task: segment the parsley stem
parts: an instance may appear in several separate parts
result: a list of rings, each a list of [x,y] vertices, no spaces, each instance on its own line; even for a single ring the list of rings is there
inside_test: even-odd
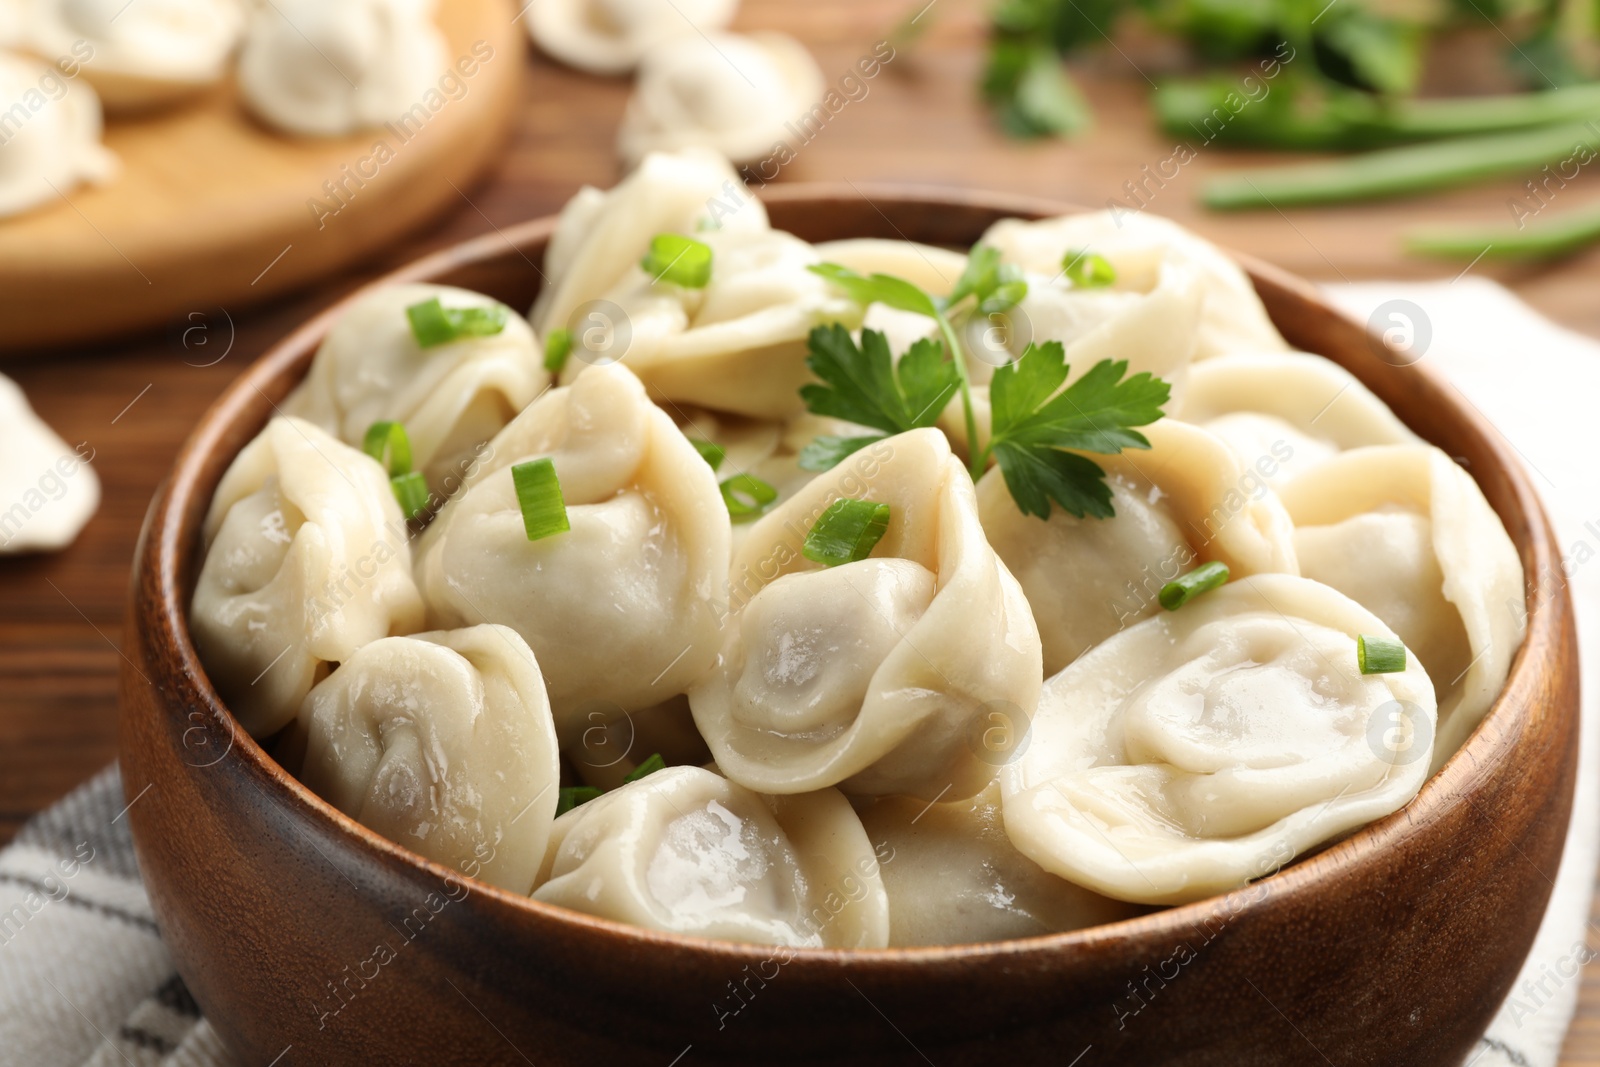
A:
[[[968,468],[975,482],[982,477],[984,470],[982,463],[987,458],[988,448],[984,447],[979,455],[978,433],[971,389],[970,371],[966,363],[964,351],[954,330],[946,315],[941,312],[936,316],[939,330],[956,368],[962,402],[969,456],[974,462]]]

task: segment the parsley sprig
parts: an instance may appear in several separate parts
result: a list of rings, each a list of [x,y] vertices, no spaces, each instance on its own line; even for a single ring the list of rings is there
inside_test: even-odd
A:
[[[820,436],[802,451],[799,465],[808,470],[827,470],[858,449],[892,435],[935,424],[953,392],[962,396],[973,479],[981,478],[992,455],[1021,511],[1047,519],[1053,504],[1076,516],[1112,517],[1114,511],[1104,469],[1079,452],[1115,454],[1127,448],[1148,449],[1151,444],[1134,428],[1160,420],[1171,392],[1168,383],[1145,371],[1128,377],[1128,362],[1104,360],[1067,386],[1070,371],[1061,342],[1030,344],[1018,359],[998,369],[990,385],[991,431],[988,442],[979,448],[970,379],[956,325],[972,314],[995,314],[1010,309],[1026,295],[1026,283],[991,247],[974,247],[965,270],[948,298],[937,299],[906,280],[885,274],[863,275],[832,263],[811,267],[864,306],[875,302],[934,318],[941,338],[916,341],[896,364],[883,333],[864,329],[859,346],[842,325],[819,326],[810,333],[808,364],[822,383],[803,386],[800,394],[810,411],[881,431],[867,436]]]

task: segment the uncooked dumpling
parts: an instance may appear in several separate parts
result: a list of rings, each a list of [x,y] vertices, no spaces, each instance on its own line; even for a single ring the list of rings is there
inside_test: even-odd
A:
[[[876,855],[847,799],[832,789],[790,797],[764,798],[704,768],[678,767],[661,770],[579,806],[557,820],[534,899],[650,929],[737,941],[795,947],[880,948],[888,943],[889,911]]]
[[[444,103],[435,83],[448,64],[444,38],[432,22],[431,4],[405,0],[275,0],[254,10],[239,64],[238,81],[243,102],[258,118],[288,133],[334,138],[394,121],[406,130],[419,129],[433,116],[429,93]]]
[[[93,88],[61,78],[55,70],[33,60],[0,52],[0,98],[15,102],[7,122],[8,135],[0,145],[0,218],[21,213],[55,200],[84,182],[103,183],[115,177],[120,168],[117,158],[101,144],[102,120],[100,105]],[[18,108],[27,115],[16,127]],[[59,86],[58,92],[44,93],[52,86]]]
[[[497,625],[380,639],[360,648],[308,694],[297,716],[306,747],[301,781],[336,808],[372,829],[434,861],[515,893],[529,893],[543,861],[559,794],[559,758],[541,673],[530,649],[514,631]]]
[[[1094,648],[1046,684],[1026,749],[1000,772],[1005,828],[1017,848],[1047,870],[1117,899],[1152,904],[1180,904],[1230,890],[1277,870],[1308,849],[1397,810],[1412,799],[1428,775],[1436,712],[1432,683],[1415,655],[1407,655],[1404,672],[1362,675],[1357,664],[1357,635],[1394,639],[1382,621],[1335,589],[1288,575],[1257,575],[1225,586],[1121,632]]]
[[[762,159],[794,136],[789,127],[819,104],[824,88],[823,75],[804,46],[788,35],[768,32],[740,35],[722,33],[683,35],[652,48],[641,60],[635,90],[627,105],[618,135],[619,153],[629,167],[651,151],[670,151],[692,146],[713,149],[738,164]]]
[[[631,71],[648,49],[680,36],[724,29],[732,19],[738,5],[737,0],[532,0],[523,16],[533,39],[546,53],[571,66],[600,75],[622,74]]]
[[[100,500],[100,482],[89,463],[95,452],[85,441],[74,450],[34,413],[21,389],[10,379],[0,374],[0,501],[4,501],[8,510],[0,511],[0,554],[59,550],[71,544],[96,510]]]
[[[82,76],[98,91],[108,110],[137,110],[164,104],[217,84],[223,78],[244,24],[244,7],[236,0],[28,0],[28,21],[33,50],[47,57],[81,55],[80,49],[91,50],[82,64]]]

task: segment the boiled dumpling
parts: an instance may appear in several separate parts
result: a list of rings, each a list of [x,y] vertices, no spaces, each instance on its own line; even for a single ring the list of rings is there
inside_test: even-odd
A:
[[[381,288],[357,303],[331,329],[321,345],[305,381],[282,406],[286,414],[304,417],[358,448],[372,424],[385,419],[401,422],[408,434],[415,466],[425,472],[431,485],[448,493],[456,489],[478,456],[478,449],[536,397],[550,380],[531,330],[522,318],[486,296],[446,286],[414,284]],[[407,307],[436,298],[448,309],[502,307],[507,322],[500,332],[485,336],[470,336],[428,348],[419,347],[406,314]]]
[[[8,510],[0,511],[0,554],[59,550],[71,544],[97,509],[101,496],[99,480],[89,463],[95,453],[86,440],[73,449],[35,414],[22,390],[10,379],[0,374],[0,476],[0,501],[7,502]]]
[[[1297,573],[1292,526],[1281,503],[1254,470],[1247,468],[1221,440],[1192,425],[1166,419],[1142,428],[1152,448],[1091,457],[1107,472],[1115,517],[1079,519],[1055,507],[1047,521],[1020,512],[998,468],[990,470],[978,485],[979,512],[989,541],[1023,587],[1037,621],[1044,652],[1044,673],[1051,676],[1098,643],[1159,610],[1160,587],[1204,561],[1225,562],[1234,577],[1266,572]]]
[[[824,79],[814,59],[802,44],[786,34],[766,32],[743,35],[723,33],[682,35],[659,44],[645,53],[618,134],[618,152],[630,167],[651,151],[669,151],[695,146],[713,149],[736,163],[753,163],[768,155],[792,136],[788,126],[816,106],[824,91]]]
[[[739,0],[540,0],[529,5],[524,14],[531,37],[547,53],[566,64],[598,75],[628,73],[651,47],[680,36],[724,29],[732,19]]]
[[[544,284],[528,318],[541,338],[561,327],[571,331],[574,341],[572,360],[612,362],[626,354],[631,326],[606,307],[591,308],[638,265],[656,235],[664,233],[692,234],[710,230],[767,230],[767,213],[724,158],[703,149],[649,154],[635,171],[609,192],[585,186],[564,208],[544,258]],[[604,341],[582,347],[585,333],[604,334]]]
[[[979,242],[999,249],[1004,260],[1035,274],[1055,279],[1061,274],[1064,255],[1069,252],[1091,252],[1111,261],[1117,272],[1117,287],[1141,292],[1153,292],[1164,266],[1180,265],[1195,273],[1204,297],[1193,357],[1198,360],[1239,351],[1286,351],[1288,346],[1271,322],[1247,275],[1236,263],[1210,243],[1169,220],[1144,213],[1106,211],[1063,216],[1037,221],[1007,219],[996,222]]]
[[[448,64],[445,40],[432,21],[431,4],[407,0],[345,0],[336,4],[317,0],[276,0],[253,11],[237,74],[242,100],[258,118],[289,133],[334,138],[394,121],[403,129],[419,128],[445,101],[435,83]]]
[[[881,871],[890,907],[889,944],[893,947],[966,944],[1037,936],[1110,923],[1141,914],[1143,909],[1094,893],[1046,871],[1011,845],[1004,828],[997,782],[972,799],[950,803],[929,803],[904,797],[881,798],[862,809],[861,820],[882,861]]]
[[[1418,439],[1382,402],[1340,365],[1317,355],[1268,353],[1226,356],[1201,362],[1191,368],[1186,390],[1173,409],[1176,417],[1201,426],[1227,442],[1245,463],[1276,488],[1337,452],[1369,445],[1412,443]]]
[[[190,629],[207,674],[229,708],[254,737],[272,736],[293,718],[312,685],[361,646],[389,635],[410,633],[422,628],[422,602],[412,578],[408,531],[383,467],[304,420],[276,417],[235,459],[218,486],[204,525],[205,556],[191,606]]]
[[[120,170],[117,158],[101,145],[102,123],[100,104],[92,87],[70,83],[42,63],[0,52],[0,99],[18,102],[16,107],[26,110],[29,116],[0,143],[0,218],[21,213],[54,200],[84,182],[102,183],[111,180]],[[41,86],[60,85],[59,95],[44,96]]]
[[[1434,764],[1441,766],[1471,734],[1503,686],[1525,631],[1526,607],[1523,569],[1514,544],[1471,476],[1435,447],[1415,444],[1358,449],[1336,456],[1284,487],[1283,501],[1296,525],[1295,541],[1304,574],[1341,590],[1388,623],[1417,654],[1437,687],[1440,720]]]
[[[33,51],[45,56],[84,55],[81,74],[98,92],[108,110],[137,110],[170,102],[221,82],[244,24],[244,10],[238,0],[27,0],[26,24]]]
[[[433,861],[515,893],[529,893],[543,861],[559,794],[559,756],[540,669],[526,643],[506,626],[478,626],[460,630],[381,639],[361,647],[306,696],[297,720],[306,747],[300,781],[348,816]]]
[[[1142,903],[1173,904],[1202,899],[1272,873],[1306,850],[1399,809],[1415,795],[1427,776],[1436,713],[1432,683],[1414,655],[1401,673],[1362,675],[1357,667],[1357,635],[1394,638],[1382,621],[1339,592],[1311,580],[1284,575],[1260,575],[1235,582],[1112,636],[1047,682],[1027,747],[1001,773],[1005,828],[1017,848],[1047,870],[1109,896]]]
[[[855,327],[861,321],[861,309],[807,268],[821,261],[815,248],[783,232],[722,229],[696,235],[713,254],[709,284],[697,290],[655,280],[636,264],[606,296],[631,324],[631,341],[621,357],[653,394],[675,405],[692,404],[753,417],[786,418],[804,411],[798,389],[814,379],[806,363],[810,330],[821,324],[839,322]],[[576,356],[568,361],[563,380],[572,380],[590,365]]]
[[[508,624],[525,638],[541,664],[562,745],[572,746],[590,710],[610,707],[625,713],[652,706],[683,692],[709,669],[717,653],[729,555],[729,519],[713,472],[669,418],[649,402],[639,381],[621,365],[595,367],[570,386],[549,391],[496,436],[465,491],[448,502],[424,538],[417,570],[432,626],[448,628],[483,622]],[[516,464],[548,456],[554,463],[572,529],[537,541],[528,541],[510,468]]]
[[[728,940],[795,947],[880,948],[887,943],[890,916],[876,855],[850,803],[835,790],[766,799],[705,769],[678,767],[659,771],[572,810],[557,820],[534,899],[645,928]]]
[[[967,732],[988,708],[1002,708],[1030,716],[1042,677],[1037,632],[1018,585],[987,543],[978,522],[972,482],[938,430],[921,429],[890,438],[856,453],[758,522],[732,563],[731,617],[720,661],[706,682],[689,693],[695,718],[723,773],[760,792],[789,794],[838,785],[851,793],[970,797],[993,777],[994,767],[982,759]],[[825,569],[800,553],[811,526],[834,501],[849,497],[890,506],[888,529],[868,558]]]
[[[881,273],[904,279],[934,296],[948,296],[966,268],[967,257],[961,253],[938,247],[907,241],[876,238],[850,238],[816,244],[816,252],[824,262],[837,264],[863,275]],[[918,315],[931,329],[933,321]]]

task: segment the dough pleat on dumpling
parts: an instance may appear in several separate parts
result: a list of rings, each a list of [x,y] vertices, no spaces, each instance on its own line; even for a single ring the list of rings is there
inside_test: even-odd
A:
[[[1030,937],[1106,924],[1142,914],[1144,909],[1102,896],[1048,872],[1013,847],[1004,829],[998,783],[992,783],[985,791],[968,800],[932,804],[906,797],[878,798],[861,811],[862,824],[878,852],[890,913],[889,944],[894,947],[967,944]]]
[[[355,305],[333,326],[320,346],[307,377],[283,404],[284,413],[306,418],[358,448],[373,423],[388,419],[402,423],[411,444],[414,466],[427,474],[430,485],[449,493],[459,486],[485,444],[544,389],[550,379],[531,329],[521,317],[484,295],[448,286],[414,284],[380,288]],[[429,348],[419,347],[405,309],[437,298],[446,309],[502,307],[506,315],[505,327],[496,334],[466,337]]]
[[[972,481],[938,430],[920,429],[884,440],[855,454],[759,521],[733,559],[727,639],[715,670],[689,695],[697,724],[727,777],[762,792],[789,794],[838,785],[850,793],[964,797],[979,791],[995,773],[974,737],[983,713],[997,708],[1014,717],[1031,715],[1042,677],[1037,632],[1018,585],[989,546],[979,525]],[[887,530],[867,559],[823,569],[800,552],[811,527],[829,506],[843,497],[890,505]]]
[[[303,734],[305,754],[299,780],[346,815],[427,858],[517,894],[531,891],[543,860],[558,800],[560,767],[556,741],[540,669],[530,649],[514,631],[502,626],[478,626],[460,630],[381,639],[360,648],[308,694],[298,713],[297,729]]]
[[[991,469],[977,486],[979,511],[988,540],[1022,586],[1039,626],[1045,675],[1052,675],[1109,636],[1159,611],[1159,588],[1204,561],[1226,563],[1234,577],[1271,572],[1298,574],[1292,525],[1283,507],[1256,468],[1244,462],[1218,438],[1187,423],[1164,419],[1142,429],[1152,448],[1090,457],[1107,472],[1115,517],[1079,519],[1055,507],[1046,521],[1020,512],[998,468]]]
[[[417,571],[432,624],[443,629],[491,621],[512,627],[528,642],[542,666],[561,743],[571,747],[595,710],[613,718],[660,703],[685,691],[710,669],[720,642],[730,537],[728,513],[713,472],[668,416],[649,402],[638,379],[620,365],[594,367],[570,386],[548,391],[494,438],[464,491],[449,501],[422,540]],[[529,542],[510,467],[539,458],[552,459],[572,529]]]
[[[1438,690],[1439,728],[1435,770],[1466,741],[1502,688],[1526,630],[1526,599],[1523,568],[1514,544],[1472,477],[1438,449],[1421,443],[1355,449],[1328,460],[1283,487],[1283,501],[1296,525],[1295,539],[1304,575],[1342,590],[1389,624],[1421,658]]]
[[[706,769],[676,766],[656,772],[573,809],[556,821],[534,899],[645,928],[726,940],[795,947],[880,948],[887,944],[890,917],[877,857],[850,803],[832,788],[796,796],[764,798]]]
[[[207,674],[231,711],[255,738],[274,734],[293,718],[312,685],[361,646],[383,637],[422,629],[422,601],[412,577],[408,529],[383,468],[376,461],[303,420],[279,416],[239,453],[216,489],[204,526],[204,557],[191,606],[189,627]]]
[[[1417,442],[1417,438],[1381,400],[1338,364],[1311,353],[1234,354],[1200,362],[1191,367],[1187,388],[1172,408],[1176,417],[1198,425],[1225,440],[1249,464],[1266,455],[1274,461],[1260,466],[1265,479],[1276,488],[1340,451],[1366,446]]]
[[[1428,775],[1436,712],[1432,682],[1413,654],[1400,673],[1361,675],[1357,663],[1357,635],[1394,639],[1382,621],[1345,595],[1309,579],[1271,574],[1242,579],[1124,630],[1090,650],[1046,684],[1027,747],[1000,772],[1005,829],[1017,848],[1047,870],[1117,900],[1174,905],[1225,892],[1272,873],[1311,848],[1397,810],[1412,799]]]
[[[697,147],[712,149],[736,163],[753,163],[778,151],[792,136],[791,127],[821,104],[825,83],[821,71],[803,44],[784,33],[763,32],[746,35],[723,33],[680,35],[653,46],[641,58],[635,89],[628,102],[618,134],[618,153],[630,167],[650,152]]]

